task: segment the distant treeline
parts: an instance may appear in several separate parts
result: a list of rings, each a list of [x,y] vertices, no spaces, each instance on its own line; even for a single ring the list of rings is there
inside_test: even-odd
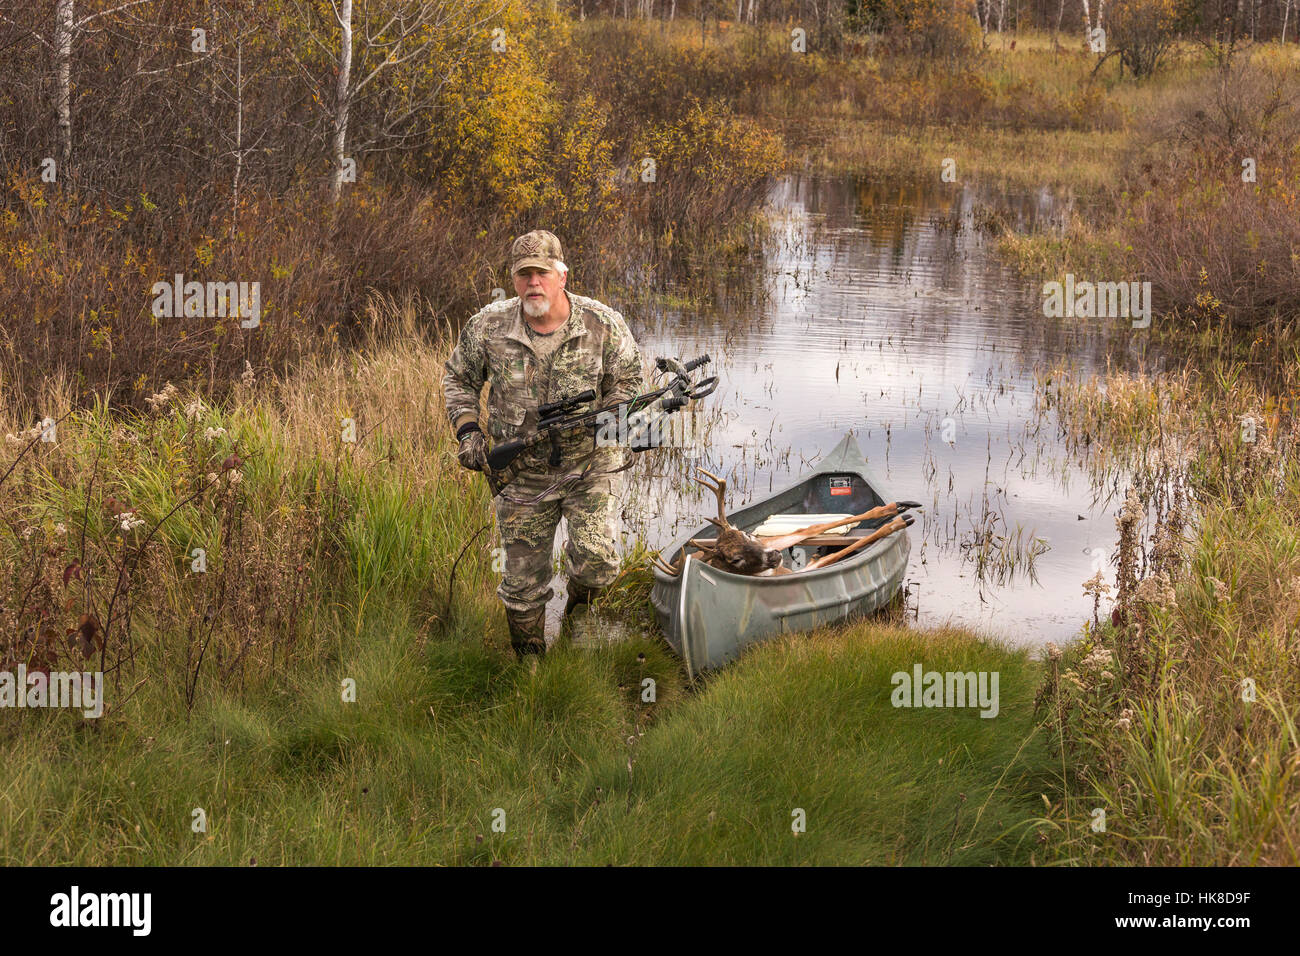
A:
[[[897,24],[934,16],[939,7],[972,17],[985,32],[1004,32],[1030,28],[1080,34],[1106,23],[1107,11],[1123,10],[1126,14],[1147,17],[1173,15],[1189,32],[1226,41],[1244,38],[1300,40],[1296,21],[1300,14],[1300,0],[828,0],[584,0],[564,0],[578,17],[596,16],[672,20],[683,18],[751,23],[772,22],[807,25],[821,32],[859,33],[884,31]]]

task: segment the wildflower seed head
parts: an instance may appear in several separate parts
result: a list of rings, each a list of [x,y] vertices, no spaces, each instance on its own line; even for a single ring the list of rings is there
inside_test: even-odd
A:
[[[1104,671],[1110,664],[1112,660],[1112,654],[1110,650],[1102,647],[1096,647],[1080,662],[1080,666],[1085,670],[1098,671]]]
[[[1109,594],[1111,590],[1110,585],[1104,579],[1103,572],[1099,571],[1083,584],[1083,591],[1085,595],[1101,597]]]
[[[1164,608],[1173,608],[1176,603],[1176,595],[1167,575],[1162,571],[1151,575],[1139,582],[1135,595],[1137,599]]]
[[[145,403],[155,412],[160,411],[172,402],[176,397],[178,393],[178,389],[170,383],[167,383],[161,391],[145,399]]]
[[[1138,523],[1142,516],[1142,509],[1140,497],[1135,489],[1130,487],[1126,496],[1125,502],[1116,520],[1117,529],[1122,532]]]

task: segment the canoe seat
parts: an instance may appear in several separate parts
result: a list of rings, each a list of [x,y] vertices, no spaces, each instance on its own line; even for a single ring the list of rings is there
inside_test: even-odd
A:
[[[809,514],[777,514],[767,517],[762,524],[749,532],[761,537],[771,537],[793,533],[803,528],[849,518],[851,513]],[[825,535],[845,536],[857,523],[826,531]]]

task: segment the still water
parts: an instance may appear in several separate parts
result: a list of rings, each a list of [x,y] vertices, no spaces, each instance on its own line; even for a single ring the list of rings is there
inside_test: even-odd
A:
[[[981,227],[992,212],[1017,229],[1061,229],[1075,212],[1071,202],[1048,193],[1005,193],[962,184],[901,184],[791,177],[777,184],[770,198],[773,234],[747,268],[724,278],[712,312],[649,306],[624,309],[645,357],[711,355],[721,385],[704,403],[707,438],[695,459],[674,455],[629,471],[623,515],[626,538],[665,548],[716,508],[712,495],[688,481],[696,463],[728,479],[728,507],[732,510],[785,485],[853,429],[887,500],[916,499],[925,509],[909,532],[914,542],[907,580],[909,612],[922,627],[956,623],[1024,646],[1070,640],[1093,611],[1081,588],[1100,561],[1113,581],[1114,520],[1124,484],[1094,489],[1081,465],[1068,459],[1053,415],[1036,404],[1036,375],[1062,359],[1085,373],[1127,363],[1139,332],[1093,322],[1044,318],[1040,289],[999,262],[992,233]]]

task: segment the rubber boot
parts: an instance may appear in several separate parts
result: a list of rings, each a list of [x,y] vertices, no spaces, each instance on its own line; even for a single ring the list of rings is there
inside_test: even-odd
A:
[[[580,608],[586,608],[586,613],[590,614],[590,606],[592,601],[604,594],[606,588],[590,589],[574,581],[569,581],[567,587],[568,594],[561,627],[561,636],[568,641],[572,642],[576,622],[584,614],[575,612]]]
[[[564,616],[569,617],[578,606],[585,605],[589,606],[592,599],[599,596],[605,589],[589,589],[576,582],[570,581],[567,586],[567,599]]]
[[[532,611],[520,612],[506,608],[506,613],[512,646],[518,659],[522,660],[526,657],[532,655],[539,657],[546,653],[545,634],[545,606]]]

